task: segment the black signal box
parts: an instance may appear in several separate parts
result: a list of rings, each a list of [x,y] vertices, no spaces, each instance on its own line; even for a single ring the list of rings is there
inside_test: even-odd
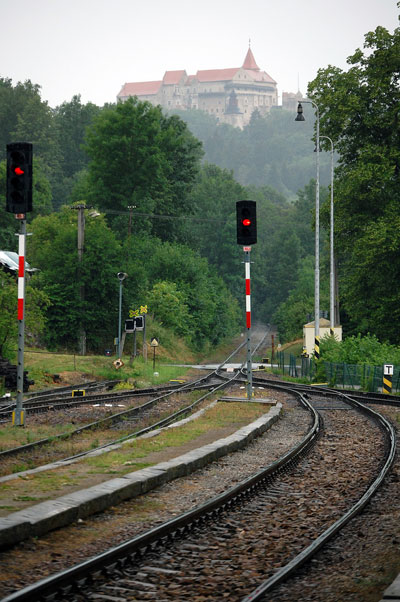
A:
[[[15,214],[25,214],[32,211],[32,144],[25,142],[7,143],[6,202],[6,211]]]
[[[237,220],[237,243],[244,246],[249,246],[257,242],[257,229],[256,206],[256,202],[249,200],[244,200],[236,202]]]

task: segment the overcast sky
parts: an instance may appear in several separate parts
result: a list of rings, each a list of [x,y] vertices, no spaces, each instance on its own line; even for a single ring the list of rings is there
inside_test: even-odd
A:
[[[391,32],[399,25],[396,0],[197,0],[69,0],[0,0],[0,77],[12,78],[13,84],[28,79],[41,86],[42,99],[54,107],[80,93],[83,103],[91,101],[100,106],[107,102],[114,102],[124,82],[160,80],[166,70],[185,69],[189,75],[200,69],[240,67],[243,63],[250,40],[252,50],[258,66],[277,81],[280,98],[282,91],[296,92],[298,88],[305,94],[308,82],[315,77],[318,69],[332,65],[347,70],[346,58],[364,44],[364,35],[381,24]]]

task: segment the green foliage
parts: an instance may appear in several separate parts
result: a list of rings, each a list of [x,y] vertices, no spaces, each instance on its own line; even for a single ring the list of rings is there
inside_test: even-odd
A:
[[[380,342],[376,336],[368,334],[362,337],[360,333],[356,336],[350,336],[340,342],[329,336],[325,336],[321,341],[321,358],[325,361],[337,363],[379,365],[390,363],[400,365],[400,348],[390,344]]]
[[[86,220],[85,235],[85,247],[81,264],[79,266],[77,250],[77,212],[66,208],[61,213],[37,218],[32,222],[33,235],[29,246],[33,264],[41,270],[37,277],[37,283],[46,293],[51,301],[48,317],[50,327],[46,332],[45,340],[48,345],[76,348],[78,332],[82,319],[86,330],[88,347],[97,350],[108,343],[114,335],[117,316],[118,282],[115,274],[121,269],[119,263],[120,247],[114,235],[101,217]],[[84,298],[81,300],[81,286],[84,286]]]
[[[198,110],[182,111],[174,111],[187,123],[189,128],[203,144],[206,161],[225,169],[231,170],[236,180],[245,186],[269,186],[293,199],[298,189],[315,176],[315,160],[313,153],[312,135],[314,118],[311,112],[304,123],[294,123],[295,115],[288,111],[275,108],[267,116],[261,116],[258,111],[253,111],[250,123],[241,130],[226,124],[219,124],[215,117],[205,114]],[[322,153],[320,159],[320,182],[326,185],[330,182],[330,157]]]
[[[88,159],[82,148],[86,128],[101,110],[90,102],[82,106],[79,95],[53,110],[48,106],[47,102],[41,100],[40,86],[29,81],[19,82],[14,86],[11,79],[0,77],[0,162],[5,159],[6,144],[18,140],[32,141],[34,154],[34,179],[40,162],[40,171],[46,179],[45,196],[39,195],[33,201],[35,211],[41,211],[43,202],[50,208],[52,203],[57,209],[67,200],[75,182],[76,174],[86,167]]]
[[[140,213],[176,216],[192,213],[192,208],[188,200],[188,193],[193,183],[201,155],[201,145],[190,133],[184,123],[177,116],[165,117],[160,107],[153,107],[149,102],[140,102],[134,98],[102,112],[88,131],[86,150],[90,158],[87,186],[87,198],[106,211],[126,212],[129,206],[135,206]],[[167,228],[160,222],[142,216],[134,221],[136,231],[150,233],[164,239],[174,240],[181,236],[182,226],[181,219],[170,220]]]
[[[317,77],[309,86],[309,94],[319,106],[321,119],[321,131],[331,137],[340,156],[335,175],[335,247],[340,266],[340,284],[345,312],[347,331],[365,333],[370,332],[394,343],[398,341],[400,319],[399,306],[400,299],[394,284],[400,276],[400,257],[397,251],[400,202],[400,126],[398,111],[400,100],[400,27],[391,34],[381,26],[365,36],[364,52],[358,48],[348,60],[349,68],[346,72],[334,67],[319,70]]]
[[[176,244],[166,243],[154,246],[152,256],[148,259],[147,268],[149,282],[168,282],[176,284],[175,292],[179,292],[180,312],[186,316],[185,330],[190,329],[189,337],[196,348],[200,349],[208,342],[215,344],[224,338],[237,332],[239,314],[237,304],[229,293],[223,281],[209,265],[206,260],[185,246]],[[185,311],[187,306],[191,319]]]
[[[183,292],[178,290],[176,283],[162,281],[155,284],[152,289],[147,295],[146,299],[152,313],[160,323],[174,330],[179,335],[184,336],[190,334],[191,316]]]

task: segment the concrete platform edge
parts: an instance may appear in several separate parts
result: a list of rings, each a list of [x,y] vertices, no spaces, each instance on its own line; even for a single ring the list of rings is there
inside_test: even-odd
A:
[[[95,486],[60,497],[54,500],[49,500],[0,518],[0,548],[6,548],[30,537],[40,536],[53,530],[71,524],[77,520],[104,510],[125,500],[136,497],[178,477],[187,475],[215,460],[229,453],[243,448],[256,437],[268,430],[280,417],[283,405],[279,403],[260,418],[229,436],[165,462],[115,478]]]

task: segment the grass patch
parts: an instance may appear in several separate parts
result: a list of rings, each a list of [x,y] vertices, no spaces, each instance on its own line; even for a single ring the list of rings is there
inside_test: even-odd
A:
[[[22,446],[43,439],[54,437],[64,433],[68,433],[78,428],[83,425],[77,424],[59,424],[49,425],[43,424],[28,428],[17,428],[8,423],[0,429],[0,450],[10,449],[14,447]]]
[[[251,404],[239,403],[219,403],[205,412],[201,417],[177,427],[165,430],[155,437],[131,440],[119,449],[90,458],[85,458],[71,466],[65,466],[51,470],[31,474],[21,478],[16,478],[0,485],[0,501],[7,507],[13,502],[17,503],[42,501],[62,495],[72,487],[79,488],[89,487],[105,478],[100,475],[121,475],[154,465],[163,459],[156,453],[171,448],[176,448],[176,455],[183,453],[179,448],[189,442],[195,440],[208,431],[214,431],[213,438],[218,439],[246,424],[248,424],[266,412],[266,408],[261,404]],[[14,506],[13,510],[20,509]]]
[[[122,474],[145,467],[143,464],[135,461],[171,447],[180,447],[198,438],[210,430],[225,428],[234,425],[235,429],[252,421],[265,413],[265,407],[255,404],[240,403],[220,403],[206,411],[200,418],[178,427],[162,431],[157,437],[149,438],[134,439],[118,450],[99,456],[83,459],[84,463],[91,468],[91,472]]]
[[[122,380],[138,387],[149,386],[165,382],[171,379],[180,377],[185,373],[185,369],[167,365],[171,358],[165,357],[162,361],[156,358],[156,364],[154,372],[152,357],[146,363],[142,356],[136,357],[132,363],[129,356],[122,356],[124,364],[118,371],[113,365],[114,357],[98,356],[93,355],[81,356],[74,354],[51,353],[34,349],[25,348],[24,359],[25,368],[29,373],[29,377],[35,380],[35,385],[29,390],[39,390],[54,386],[53,376],[57,374],[67,381],[69,372],[71,384],[94,380]],[[182,357],[188,357],[184,353]],[[153,374],[158,371],[158,375]]]
[[[12,498],[16,501],[38,501],[39,498],[31,496],[25,495],[17,495]]]

